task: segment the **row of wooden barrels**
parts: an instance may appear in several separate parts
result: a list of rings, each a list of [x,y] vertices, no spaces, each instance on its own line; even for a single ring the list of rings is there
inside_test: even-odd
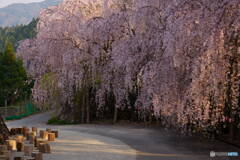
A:
[[[10,131],[11,136],[9,136],[7,140],[4,139],[0,140],[1,145],[0,146],[0,160],[43,160],[43,154],[46,153],[51,153],[51,148],[48,142],[56,141],[54,140],[59,137],[58,136],[58,131],[56,130],[49,129],[37,131],[39,130],[35,127],[30,128],[26,127],[21,127],[23,128],[11,128]]]

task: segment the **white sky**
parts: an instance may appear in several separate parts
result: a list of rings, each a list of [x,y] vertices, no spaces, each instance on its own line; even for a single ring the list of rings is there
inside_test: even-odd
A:
[[[0,0],[0,8],[1,8],[14,3],[25,3],[36,2],[40,2],[45,0]]]

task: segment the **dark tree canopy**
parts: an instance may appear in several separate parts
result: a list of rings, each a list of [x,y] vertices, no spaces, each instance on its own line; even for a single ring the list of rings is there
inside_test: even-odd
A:
[[[30,80],[28,78],[21,59],[16,58],[12,44],[8,44],[6,48],[5,52],[1,53],[0,56],[0,106],[5,106],[9,104],[13,104],[17,102],[21,101],[29,97],[31,90],[30,84]]]

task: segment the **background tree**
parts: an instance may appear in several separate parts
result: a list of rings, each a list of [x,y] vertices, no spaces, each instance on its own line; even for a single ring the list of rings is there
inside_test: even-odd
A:
[[[83,118],[87,122],[86,110],[90,107],[90,121],[94,119],[102,119],[127,120],[132,116],[137,121],[151,122],[157,120],[164,126],[175,127],[183,131],[195,132],[214,133],[220,122],[224,121],[223,111],[226,100],[235,111],[236,103],[237,91],[238,87],[228,87],[235,96],[225,97],[226,90],[225,83],[232,83],[237,72],[236,69],[228,79],[226,75],[229,62],[224,58],[227,48],[224,44],[226,37],[225,33],[229,33],[229,25],[240,28],[239,0],[220,1],[222,0],[211,1],[199,0],[200,1],[184,0],[179,1],[159,0],[144,1],[122,0],[68,0],[56,7],[41,12],[38,25],[38,33],[37,38],[23,41],[18,47],[18,55],[24,59],[24,63],[28,71],[37,81],[34,85],[33,96],[34,101],[37,105],[42,106],[51,99],[52,90],[43,88],[41,83],[48,73],[54,73],[58,78],[54,82],[59,89],[61,114],[60,119],[80,122]],[[85,87],[89,88],[97,86],[94,94],[90,96]],[[95,105],[87,107],[89,96],[95,100]],[[240,49],[235,49],[238,53]]]
[[[28,78],[22,62],[20,59],[16,58],[16,56],[14,52],[13,46],[9,43],[6,48],[5,52],[0,54],[0,106],[12,104],[23,100],[27,98],[30,94],[31,89],[30,84],[31,84]]]
[[[36,27],[38,20],[39,19],[34,19],[27,25],[20,25],[12,27],[0,27],[0,52],[3,52],[6,46],[9,42],[13,44],[15,50],[17,48],[19,40],[20,41],[28,38],[32,38],[35,37],[37,32]]]

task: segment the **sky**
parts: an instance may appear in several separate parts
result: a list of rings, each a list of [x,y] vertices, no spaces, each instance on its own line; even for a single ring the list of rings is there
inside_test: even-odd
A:
[[[45,1],[43,0],[0,0],[0,8],[1,8],[14,3],[25,3],[38,2]]]

